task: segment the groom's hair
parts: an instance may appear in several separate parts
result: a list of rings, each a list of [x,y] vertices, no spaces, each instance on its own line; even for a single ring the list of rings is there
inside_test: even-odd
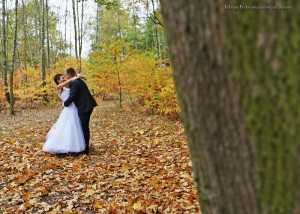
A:
[[[70,67],[66,69],[66,73],[71,75],[72,77],[76,76],[76,73],[74,68]]]
[[[57,74],[54,76],[54,80],[57,85],[60,84],[58,82],[60,79],[62,75],[63,74]]]

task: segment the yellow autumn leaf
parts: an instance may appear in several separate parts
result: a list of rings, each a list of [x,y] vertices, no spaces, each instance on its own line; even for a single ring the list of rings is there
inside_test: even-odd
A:
[[[121,169],[121,171],[125,173],[129,173],[130,172],[128,167],[127,166],[123,166]]]
[[[99,209],[103,208],[102,203],[100,200],[96,200],[93,205],[93,208],[98,209]]]
[[[89,197],[93,195],[94,195],[94,190],[90,189],[88,189],[85,194],[85,197]]]
[[[187,210],[192,209],[196,208],[195,207],[194,205],[191,205],[186,207]]]
[[[149,209],[155,213],[157,213],[158,207],[158,205],[152,205],[148,207]]]
[[[135,203],[134,203],[132,207],[134,208],[132,209],[139,210],[142,208],[142,204],[140,200],[139,200]]]
[[[191,175],[185,172],[184,173],[180,173],[180,177],[183,178],[191,178]]]
[[[69,200],[68,202],[67,200],[67,208],[68,210],[72,210],[73,206],[74,208],[73,200]]]
[[[37,199],[30,199],[29,202],[30,206],[31,205],[35,206],[39,203],[35,200]]]
[[[41,205],[43,207],[44,211],[49,211],[51,209],[51,205],[48,204],[44,202],[42,202]]]
[[[31,209],[31,205],[30,204],[26,202],[27,203],[23,203],[19,208],[20,211],[25,211],[29,209],[30,207]]]

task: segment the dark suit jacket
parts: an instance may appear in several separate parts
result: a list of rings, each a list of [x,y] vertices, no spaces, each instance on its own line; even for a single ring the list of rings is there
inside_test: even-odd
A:
[[[68,107],[67,106],[74,102],[74,103],[78,109],[78,115],[83,114],[93,110],[93,108],[97,106],[97,104],[95,100],[92,96],[86,84],[81,78],[74,80],[70,85],[70,94],[68,99],[64,102],[64,106]]]

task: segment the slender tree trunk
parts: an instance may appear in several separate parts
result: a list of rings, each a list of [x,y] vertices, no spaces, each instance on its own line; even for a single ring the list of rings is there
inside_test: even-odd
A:
[[[226,214],[252,214],[260,213],[259,201],[256,193],[258,182],[258,176],[255,164],[255,149],[246,132],[243,113],[240,105],[239,96],[236,92],[234,83],[224,53],[221,25],[222,15],[220,10],[221,6],[219,0],[192,0],[188,2],[184,0],[161,0],[162,10],[168,40],[170,48],[170,54],[173,66],[175,83],[191,155],[195,181],[197,185],[197,190],[203,213]]]
[[[65,32],[64,37],[64,41],[66,46],[64,47],[64,51],[66,55],[67,43],[67,22],[68,8],[68,0],[66,2],[65,17],[65,23],[63,24],[65,24],[64,28]]]
[[[5,94],[7,102],[10,102],[10,95],[8,89],[7,71],[8,70],[7,59],[7,43],[6,26],[6,1],[4,0],[2,2],[2,39],[3,43],[2,54],[2,61],[3,79],[5,90]]]
[[[14,74],[16,58],[17,48],[18,23],[18,0],[15,0],[15,19],[14,36],[13,51],[12,62],[12,66],[10,74],[10,114],[13,115],[15,114],[14,107],[14,99],[13,94],[14,87],[13,74]]]
[[[119,40],[122,39],[122,30],[120,20],[120,16],[119,7],[116,12],[117,14],[117,21],[118,29],[118,33],[117,37]]]
[[[30,62],[31,66],[34,66],[34,57],[33,50],[30,44],[28,47],[29,48],[30,58]]]
[[[117,37],[119,41],[120,40],[122,39],[122,30],[120,20],[120,12],[119,7],[116,12],[117,14],[117,19],[118,29],[118,33]],[[121,58],[123,58],[125,52],[125,48],[123,47],[121,51]]]
[[[61,25],[62,22],[60,18],[58,21],[59,23],[58,24],[59,28],[58,26],[59,30],[59,50],[63,50],[64,48],[63,41],[63,37],[61,29],[62,23]],[[61,13],[60,12],[60,6],[57,11],[57,14]]]
[[[133,9],[133,17],[134,33],[134,45],[136,51],[138,49],[137,40],[137,18],[136,9],[135,2],[134,0],[132,1]]]
[[[22,0],[23,14],[23,20],[24,26],[23,26],[24,42],[24,54],[23,52],[24,60],[24,65],[26,71],[27,69],[27,50],[28,46],[27,41],[27,17],[26,6],[24,2],[24,0]],[[27,81],[27,78],[26,79]]]
[[[79,41],[79,73],[81,73],[82,65],[82,45],[83,33],[83,29],[84,15],[83,10],[84,12],[84,1],[82,1],[81,7],[82,5],[81,12],[81,20],[80,27],[79,36],[80,34]],[[78,29],[79,27],[79,22],[78,24]]]
[[[118,79],[119,93],[119,104],[121,110],[123,108],[122,103],[122,88],[120,76],[120,73],[118,65],[117,66],[117,73]]]
[[[71,28],[70,27],[70,31],[69,44],[70,50],[69,54],[71,57],[72,53],[72,41],[71,43],[72,39],[72,36],[71,38],[72,32]]]
[[[96,21],[96,33],[95,42],[96,44],[99,43],[99,39],[100,35],[99,36],[100,32],[99,33],[100,29],[99,31],[100,27],[100,2],[97,2],[97,6]]]
[[[150,50],[149,49],[149,28],[147,24],[146,29],[146,43],[145,48],[146,46],[146,51]],[[149,18],[149,0],[147,0],[146,3],[146,15],[148,21]]]
[[[40,24],[42,25],[40,27],[41,31],[41,54],[40,63],[41,69],[42,85],[43,89],[46,85],[46,70],[45,68],[46,64],[45,43],[45,5],[44,0],[40,0],[41,4],[42,15]],[[45,104],[49,102],[49,100],[48,100],[46,91],[44,88],[43,93],[43,100]]]
[[[76,5],[75,0],[72,0],[73,13],[74,29],[75,45],[75,54],[77,61],[78,59],[78,50],[77,46],[78,42],[77,30],[76,15]]]
[[[34,61],[34,65],[40,61],[40,58],[42,53],[40,47],[41,49],[41,19],[40,14],[42,13],[41,9],[40,2],[39,0],[34,0],[35,5],[36,7],[36,11],[34,11],[34,20],[35,29],[39,29],[37,33],[35,34],[36,36],[36,41],[39,41],[35,44],[32,45],[34,45],[32,53],[33,55]]]
[[[121,110],[123,108],[122,103],[122,87],[120,75],[119,64],[118,59],[118,55],[120,54],[118,49],[119,48],[115,47],[115,63],[117,74],[118,81],[119,95],[119,106]]]
[[[47,42],[47,66],[49,69],[50,65],[50,58],[51,60],[50,53],[50,42],[49,27],[49,11],[48,0],[45,0],[46,10],[46,26]]]
[[[156,46],[157,60],[161,59],[160,58],[160,44],[158,32],[158,27],[156,23],[155,25],[155,40]],[[155,15],[155,7],[154,0],[151,0],[152,4],[153,14],[154,17]]]
[[[24,27],[23,25],[24,41],[24,61],[25,71],[27,68],[27,59],[28,55],[27,49],[29,49],[30,63],[31,66],[35,65],[34,64],[32,49],[32,48],[29,42],[28,44],[27,27],[27,8],[25,3],[24,0],[22,0],[23,12],[23,19]],[[26,75],[26,82],[27,80],[27,73]]]
[[[76,18],[77,24],[77,35],[78,41],[77,39],[78,45],[78,57],[80,54],[80,39],[81,41],[80,37],[81,39],[80,28],[80,22],[79,7],[79,3],[80,2],[76,1],[76,16],[77,20]]]

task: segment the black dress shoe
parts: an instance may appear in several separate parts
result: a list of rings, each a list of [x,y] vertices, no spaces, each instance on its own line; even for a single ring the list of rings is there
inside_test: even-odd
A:
[[[67,153],[59,153],[55,155],[58,157],[66,157],[67,155]]]
[[[76,153],[77,154],[87,154],[88,156],[89,152],[87,151],[84,151]]]

